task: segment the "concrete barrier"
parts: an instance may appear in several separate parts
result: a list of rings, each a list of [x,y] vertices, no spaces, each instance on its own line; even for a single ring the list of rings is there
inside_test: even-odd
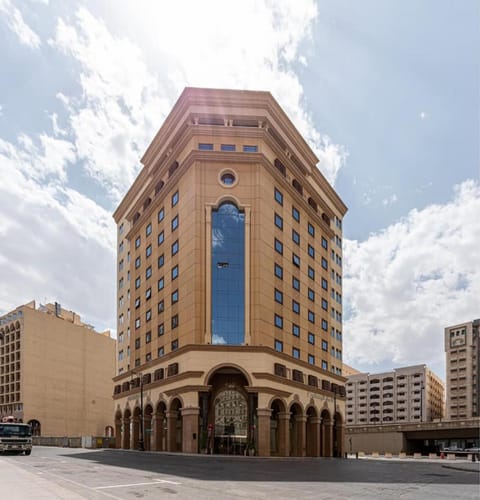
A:
[[[392,453],[388,452],[385,453],[385,458],[392,458]]]
[[[456,459],[456,455],[453,453],[447,453],[447,460],[454,460]]]
[[[407,456],[406,452],[400,452],[399,457],[400,458],[407,458]]]
[[[361,451],[359,453],[358,451],[358,456],[361,457],[365,457],[365,452]]]
[[[379,457],[379,452],[372,452],[372,457],[377,458]]]
[[[435,453],[429,453],[429,458],[432,459],[438,458],[438,455]]]

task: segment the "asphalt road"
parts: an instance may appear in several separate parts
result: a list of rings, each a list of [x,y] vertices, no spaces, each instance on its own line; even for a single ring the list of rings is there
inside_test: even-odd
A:
[[[120,450],[94,450],[35,447],[31,456],[0,456],[0,498],[9,500],[42,499],[136,499],[242,499],[392,499],[479,499],[479,470],[473,464],[408,461],[305,458],[301,459],[242,457],[193,456]]]

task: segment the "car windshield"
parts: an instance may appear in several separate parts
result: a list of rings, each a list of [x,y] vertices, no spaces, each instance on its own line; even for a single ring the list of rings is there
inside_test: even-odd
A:
[[[8,425],[4,424],[0,424],[0,437],[17,436],[25,437],[27,436],[31,436],[31,429],[29,425],[25,425],[11,424]]]

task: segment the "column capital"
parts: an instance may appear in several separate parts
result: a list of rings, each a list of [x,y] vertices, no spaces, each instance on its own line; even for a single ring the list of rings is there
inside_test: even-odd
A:
[[[307,416],[305,415],[294,415],[294,417],[295,421],[300,422],[306,422],[307,420]]]
[[[198,407],[189,407],[185,408],[181,408],[180,411],[183,418],[183,416],[194,415],[199,415],[200,413],[200,408]]]
[[[270,418],[272,410],[269,408],[257,408],[256,413],[257,411],[257,417],[266,417]]]
[[[313,424],[321,424],[322,420],[322,418],[320,417],[311,417],[310,419],[309,417],[309,422],[311,422]]]
[[[289,420],[291,415],[290,412],[279,412],[277,415],[279,420]]]

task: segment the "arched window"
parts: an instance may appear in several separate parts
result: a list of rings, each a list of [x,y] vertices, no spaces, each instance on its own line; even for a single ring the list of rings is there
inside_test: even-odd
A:
[[[244,227],[245,216],[232,202],[226,202],[212,212],[212,254],[211,269],[212,295],[212,344],[226,344],[239,345],[244,342],[244,322],[245,265],[244,246],[245,242]]]

